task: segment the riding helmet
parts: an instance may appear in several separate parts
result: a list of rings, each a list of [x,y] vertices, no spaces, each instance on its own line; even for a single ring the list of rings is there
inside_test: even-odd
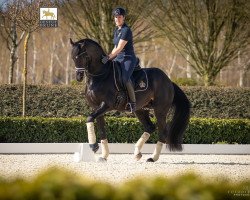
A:
[[[126,13],[125,9],[121,7],[118,7],[113,10],[113,15],[116,16],[121,15],[125,16],[126,14]]]

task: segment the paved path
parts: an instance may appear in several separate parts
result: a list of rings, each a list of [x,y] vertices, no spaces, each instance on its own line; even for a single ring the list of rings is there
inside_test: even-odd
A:
[[[28,154],[24,155],[20,154],[10,155],[0,154],[0,176],[9,178],[19,176],[27,178],[31,178],[39,172],[49,167],[54,166],[69,169],[79,174],[86,175],[98,180],[101,180],[113,183],[119,183],[134,177],[142,175],[148,176],[150,175],[161,174],[165,176],[170,176],[192,171],[194,171],[198,174],[207,177],[212,177],[222,176],[227,177],[234,181],[239,181],[245,179],[250,179],[250,155],[161,155],[160,159],[155,163],[148,163],[144,161],[151,155],[146,155],[144,154],[141,160],[137,162],[133,160],[133,154],[112,154],[110,155],[107,163],[87,162],[81,162],[77,163],[73,161],[73,154]]]

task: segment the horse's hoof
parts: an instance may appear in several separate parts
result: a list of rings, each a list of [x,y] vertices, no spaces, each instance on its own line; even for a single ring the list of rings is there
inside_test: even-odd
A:
[[[93,148],[94,153],[96,153],[99,149],[99,144],[94,150]]]
[[[107,162],[107,159],[102,157],[99,157],[98,162]]]
[[[149,158],[149,160],[148,158],[146,162],[155,162],[152,158]]]
[[[136,155],[135,156],[136,161],[139,161],[142,157],[142,155],[143,154],[139,153]]]
[[[97,142],[95,144],[91,144],[89,145],[93,152],[95,153],[99,150],[99,146]]]

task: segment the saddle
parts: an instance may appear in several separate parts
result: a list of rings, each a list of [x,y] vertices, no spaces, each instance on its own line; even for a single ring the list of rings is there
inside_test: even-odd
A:
[[[126,87],[123,82],[122,79],[122,71],[120,63],[116,61],[113,61],[113,65],[114,77],[115,84],[118,91],[118,93],[116,103],[116,108],[118,108],[122,106],[127,103],[129,98],[127,92]],[[132,83],[134,87],[135,92],[138,92],[147,90],[148,86],[148,78],[146,73],[144,69],[141,68],[139,58],[137,58],[136,63],[136,65],[132,74],[131,79]]]

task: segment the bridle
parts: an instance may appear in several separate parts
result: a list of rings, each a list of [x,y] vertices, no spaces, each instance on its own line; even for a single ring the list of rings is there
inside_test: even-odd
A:
[[[85,68],[83,67],[77,67],[79,66],[75,67],[76,72],[84,72],[88,71],[89,65],[89,63],[90,57],[89,57],[85,48],[82,48],[83,50],[84,51],[79,54],[75,56],[77,57],[74,58],[79,59],[83,54],[84,56],[84,58],[88,61],[86,62],[87,64]]]
[[[76,72],[83,72],[87,74],[85,75],[92,77],[96,77],[104,75],[106,73],[106,69],[103,73],[97,74],[93,74],[89,72],[89,66],[91,59],[91,58],[88,54],[86,50],[86,47],[85,49],[83,45],[82,48],[79,49],[84,51],[79,54],[75,56],[77,57],[74,58],[78,59],[82,56],[85,56],[82,58],[85,58],[87,62],[85,63],[87,63],[86,67],[75,67]]]

